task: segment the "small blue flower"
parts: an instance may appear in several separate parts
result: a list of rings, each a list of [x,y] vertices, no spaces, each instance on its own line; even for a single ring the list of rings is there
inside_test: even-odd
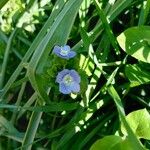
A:
[[[81,80],[79,75],[75,70],[71,70],[65,69],[60,72],[58,74],[56,78],[56,82],[59,83],[59,91],[64,94],[69,94],[73,92],[74,93],[78,93],[80,90],[80,86],[79,84]]]
[[[53,54],[54,53],[58,56],[62,58],[67,59],[73,58],[76,54],[77,53],[73,51],[69,48],[71,47],[67,45],[63,46],[58,47],[60,46],[55,46],[53,50]]]

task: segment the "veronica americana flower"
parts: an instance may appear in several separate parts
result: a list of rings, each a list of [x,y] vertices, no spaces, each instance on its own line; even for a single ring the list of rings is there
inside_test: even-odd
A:
[[[55,46],[53,50],[53,54],[54,53],[58,56],[65,59],[69,59],[74,57],[75,55],[76,57],[76,52],[72,51],[70,48],[70,46],[66,45],[64,46],[62,46],[58,47],[60,46]]]
[[[79,74],[74,70],[71,70],[65,69],[60,72],[58,74],[56,78],[56,82],[59,83],[59,91],[64,94],[77,93],[80,91],[80,84],[79,84],[81,79],[80,78]]]

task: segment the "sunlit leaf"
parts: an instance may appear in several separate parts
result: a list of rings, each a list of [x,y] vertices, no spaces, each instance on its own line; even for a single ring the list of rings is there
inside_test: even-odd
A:
[[[150,79],[149,72],[148,72],[142,68],[138,65],[127,65],[125,69],[125,73],[131,84],[131,86],[145,84],[150,82]]]
[[[101,139],[96,141],[92,146],[90,149],[91,150],[133,150],[131,146],[130,145],[129,141],[126,139],[124,140],[120,137],[118,136],[113,135],[109,136],[105,136],[105,137]]]
[[[120,46],[127,54],[132,56],[133,57],[137,59],[145,62],[150,63],[150,27],[148,26],[141,26],[139,27],[133,27],[129,28],[122,33],[117,37],[118,42]]]
[[[150,115],[146,109],[139,109],[141,110],[134,111],[127,115],[126,118],[128,123],[133,131],[137,136],[137,137],[146,139],[150,140]],[[123,126],[122,125],[122,129],[121,127],[123,133],[126,135],[127,135],[127,133]]]

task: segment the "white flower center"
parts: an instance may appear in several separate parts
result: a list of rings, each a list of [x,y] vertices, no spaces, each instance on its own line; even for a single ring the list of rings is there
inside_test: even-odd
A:
[[[68,85],[69,85],[73,82],[73,78],[68,74],[66,75],[65,75],[64,79],[63,79],[65,84]]]
[[[60,53],[62,56],[67,56],[69,52],[69,50],[64,50],[62,47]]]

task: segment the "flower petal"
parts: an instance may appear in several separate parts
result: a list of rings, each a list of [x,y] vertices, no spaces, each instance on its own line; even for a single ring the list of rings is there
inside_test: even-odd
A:
[[[68,56],[69,55],[64,56],[60,54],[56,55],[58,56],[65,59],[69,59]]]
[[[70,46],[69,45],[65,45],[63,46],[55,46],[53,50],[53,54],[54,53],[59,57],[66,59],[73,58],[76,54],[76,52],[70,50]],[[64,51],[64,55],[63,53]]]
[[[70,51],[70,46],[68,45],[64,45],[62,48],[67,51]]]
[[[80,91],[80,85],[78,83],[74,82],[75,83],[71,84],[70,88],[72,92],[77,93]]]
[[[74,51],[70,51],[68,55],[68,58],[72,58],[76,56],[76,52]]]
[[[65,85],[64,83],[60,83],[59,86],[59,91],[64,94],[70,94],[71,92],[71,91],[70,87]]]
[[[53,54],[54,53],[59,57],[66,59],[68,59],[68,55],[65,56],[61,55],[61,47],[57,46],[55,46],[53,50]]]
[[[65,69],[63,70],[57,74],[56,78],[56,82],[59,83],[61,83],[62,82],[65,75],[69,73],[69,70],[67,69]]]
[[[60,53],[61,49],[59,46],[55,46],[53,50],[53,53],[58,54]]]
[[[74,70],[70,70],[70,74],[74,80],[75,82],[80,83],[81,81],[81,79],[78,73]]]

